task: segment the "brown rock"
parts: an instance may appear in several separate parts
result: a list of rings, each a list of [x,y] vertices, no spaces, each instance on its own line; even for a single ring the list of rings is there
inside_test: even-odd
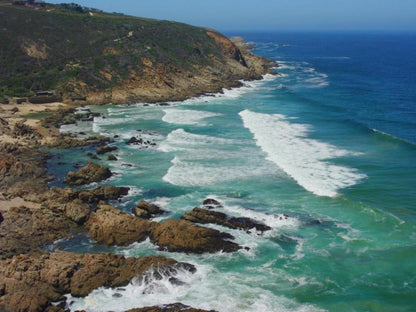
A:
[[[76,199],[66,204],[64,210],[65,208],[65,215],[70,219],[76,223],[80,225],[81,225],[88,219],[90,212],[90,206],[79,199]]]
[[[103,186],[101,186],[91,190],[86,190],[78,192],[78,198],[86,202],[91,203],[97,203],[102,200],[106,201],[109,200],[116,200],[123,196],[127,195],[130,189],[127,187],[104,186]]]
[[[119,245],[123,246],[128,245],[134,242],[145,240],[154,226],[158,225],[155,223],[149,222],[145,220],[134,217],[134,216],[121,211],[110,205],[99,205],[97,211],[91,214],[90,218],[86,224],[91,237],[100,243],[104,243],[108,245]]]
[[[76,226],[73,222],[69,221],[62,213],[51,210],[45,207],[35,208],[22,207],[13,207],[3,213],[3,221],[0,226],[0,259],[12,256],[16,254],[28,252],[30,250],[40,247],[57,239],[69,236],[70,229]]]
[[[135,208],[132,209],[133,214],[137,216],[138,217],[148,219],[153,217],[159,214],[162,214],[166,212],[156,205],[152,204],[149,203],[144,200],[140,200]]]
[[[52,301],[62,300],[65,293],[70,293],[74,296],[85,296],[95,289],[101,286],[110,287],[117,287],[127,285],[133,277],[144,277],[157,267],[156,278],[161,271],[168,275],[175,275],[178,269],[183,269],[195,273],[195,267],[185,263],[179,263],[174,260],[159,256],[147,256],[139,258],[125,258],[121,256],[109,254],[78,254],[59,251],[51,254],[39,251],[35,251],[28,254],[16,256],[0,262],[0,310],[13,311],[45,311]]]
[[[100,155],[110,152],[114,151],[118,149],[116,146],[99,146],[97,149],[96,153],[99,155]]]
[[[110,170],[106,167],[92,162],[88,162],[86,166],[83,167],[76,172],[69,172],[67,176],[64,180],[64,183],[74,186],[85,185],[94,182],[99,182],[109,178],[112,174]]]
[[[205,224],[210,223],[221,225],[233,229],[239,229],[248,230],[254,228],[258,231],[266,231],[271,229],[269,226],[246,217],[240,217],[238,218],[234,217],[230,217],[225,214],[221,212],[214,211],[203,209],[196,207],[192,211],[185,213],[181,218],[192,222]]]
[[[159,246],[160,249],[166,249],[170,251],[199,253],[224,251],[225,252],[234,252],[241,248],[240,246],[233,242],[229,241],[229,239],[234,239],[232,235],[215,230],[202,227],[185,220],[170,219],[154,228],[150,235],[151,241]]]

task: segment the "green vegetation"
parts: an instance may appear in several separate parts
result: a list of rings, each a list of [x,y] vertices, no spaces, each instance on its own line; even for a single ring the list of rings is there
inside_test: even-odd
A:
[[[216,44],[206,33],[206,29],[173,22],[146,19],[75,8],[49,4],[35,9],[22,6],[0,5],[0,98],[11,96],[30,96],[41,90],[55,90],[59,93],[71,96],[82,96],[91,91],[100,91],[112,88],[129,79],[132,72],[139,76],[146,76],[149,70],[166,73],[187,70],[203,65],[209,65],[223,57]]]

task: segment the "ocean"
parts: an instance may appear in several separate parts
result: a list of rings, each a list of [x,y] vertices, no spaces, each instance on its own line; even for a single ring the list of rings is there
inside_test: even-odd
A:
[[[155,220],[179,217],[208,198],[215,198],[224,206],[218,210],[233,216],[247,216],[269,225],[273,230],[262,233],[238,231],[212,225],[207,226],[233,234],[236,242],[247,248],[231,254],[224,253],[197,255],[159,251],[148,241],[125,247],[108,247],[96,244],[84,235],[56,242],[54,248],[79,252],[111,252],[128,256],[159,254],[194,264],[198,271],[194,274],[179,272],[178,277],[185,284],[173,285],[166,279],[137,280],[120,290],[99,288],[85,298],[69,298],[70,310],[103,311],[123,311],[130,308],[179,302],[198,308],[222,311],[415,311],[416,304],[416,35],[403,33],[238,33],[256,46],[254,52],[279,62],[276,76],[266,75],[262,81],[243,82],[243,87],[180,102],[171,102],[169,106],[140,103],[132,105],[109,105],[90,108],[105,115],[88,122],[61,127],[63,132],[83,132],[114,137],[118,162],[100,160],[117,174],[102,184],[131,187],[130,195],[113,205],[128,212],[141,198],[153,202],[170,212]],[[74,161],[86,163],[88,148],[69,151],[57,150],[49,165],[56,174],[55,185],[60,185],[63,177]],[[131,136],[138,136],[157,144],[148,148],[124,144]]]

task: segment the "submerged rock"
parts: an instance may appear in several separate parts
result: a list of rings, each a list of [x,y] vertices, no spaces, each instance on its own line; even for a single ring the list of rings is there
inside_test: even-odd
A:
[[[0,262],[0,310],[13,311],[44,311],[50,308],[51,302],[64,300],[63,295],[69,293],[73,296],[85,296],[98,287],[118,287],[126,285],[134,278],[142,278],[154,272],[158,274],[162,273],[168,276],[174,276],[180,269],[195,273],[195,266],[159,256],[146,256],[138,258],[126,258],[122,256],[109,254],[80,254],[58,251],[51,254],[40,251],[36,251],[24,255],[20,255]]]
[[[239,250],[241,247],[237,244],[229,240],[234,238],[232,235],[215,230],[202,227],[185,220],[170,219],[154,228],[150,235],[150,238],[152,242],[158,245],[161,250],[166,249],[169,251],[178,252],[203,253],[206,252],[212,253],[221,251],[228,252],[233,252]]]
[[[261,232],[266,231],[271,229],[271,227],[250,218],[244,217],[231,217],[221,212],[207,210],[195,207],[192,211],[185,213],[182,217],[182,219],[197,223],[203,223],[201,224],[211,223],[221,225],[233,229],[238,229],[247,230],[255,228],[256,230]]]
[[[138,217],[141,218],[148,219],[156,216],[157,215],[162,214],[166,212],[156,205],[152,204],[149,203],[144,200],[140,200],[137,205],[137,206],[132,209],[133,214]]]
[[[92,162],[88,162],[86,166],[83,167],[76,172],[68,172],[68,176],[64,179],[64,183],[69,185],[76,186],[88,184],[94,182],[99,182],[109,178],[113,175],[110,170],[106,167]]]

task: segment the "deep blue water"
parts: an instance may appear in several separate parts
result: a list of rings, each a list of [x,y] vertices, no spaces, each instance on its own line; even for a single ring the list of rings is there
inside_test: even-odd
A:
[[[222,211],[235,216],[248,216],[269,224],[273,230],[263,235],[215,227],[233,234],[238,243],[250,249],[233,254],[197,255],[160,252],[149,241],[124,248],[99,246],[84,236],[57,243],[59,248],[76,251],[108,251],[126,255],[161,254],[194,263],[199,271],[192,276],[181,272],[178,277],[188,284],[173,287],[167,279],[149,284],[137,282],[129,285],[119,298],[113,296],[115,290],[100,288],[84,299],[75,299],[70,308],[97,311],[104,309],[119,311],[130,308],[179,301],[196,307],[221,311],[414,311],[416,307],[416,134],[416,38],[413,34],[249,33],[237,34],[254,43],[258,54],[272,58],[279,63],[276,77],[268,76],[262,81],[245,83],[243,88],[225,91],[220,95],[173,103],[168,107],[155,105],[107,106],[93,108],[108,117],[62,129],[120,136],[114,144],[119,147],[117,162],[101,161],[118,174],[104,183],[132,187],[132,193],[120,203],[113,203],[126,212],[141,198],[157,203],[170,212],[166,217],[180,217],[184,212],[201,205],[205,198],[214,197],[223,203]],[[155,148],[141,149],[124,145],[132,135],[139,135],[158,143]],[[62,162],[86,161],[86,151],[62,152]],[[61,178],[68,168],[60,166]],[[55,158],[50,165],[58,171]]]

